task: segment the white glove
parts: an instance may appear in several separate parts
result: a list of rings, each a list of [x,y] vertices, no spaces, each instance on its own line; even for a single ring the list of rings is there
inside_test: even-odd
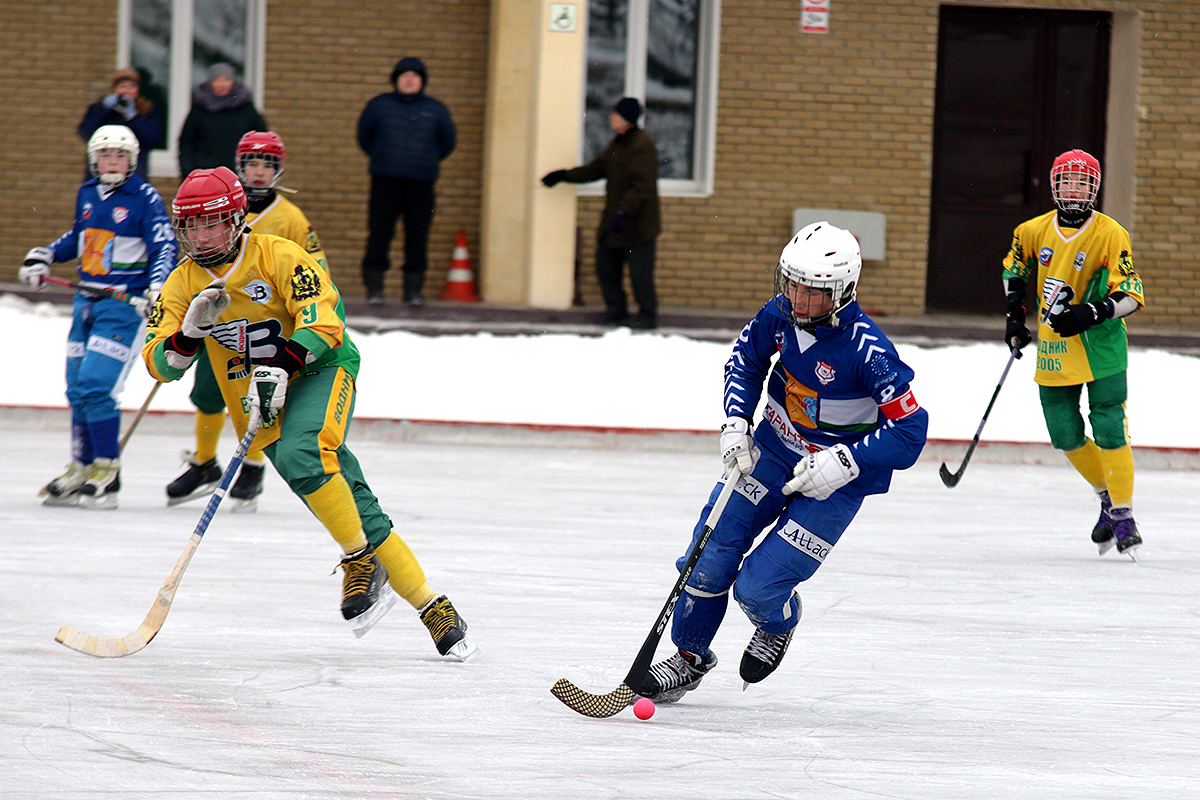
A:
[[[257,417],[265,424],[269,424],[280,415],[285,403],[289,375],[283,368],[262,365],[253,368],[247,396],[247,400],[252,421]]]
[[[157,301],[161,291],[162,284],[151,285],[145,297],[135,296],[130,297],[128,302],[134,307],[137,312],[143,319],[148,318],[150,311],[154,306]]]
[[[225,289],[225,279],[217,279],[195,296],[189,306],[180,328],[183,335],[195,339],[202,339],[211,334],[213,327],[222,313],[227,309],[232,299]]]
[[[20,281],[36,289],[42,288],[44,284],[44,279],[50,276],[50,266],[54,261],[54,252],[48,247],[35,247],[29,251],[18,274]]]
[[[760,451],[754,447],[752,436],[749,431],[749,422],[744,418],[730,416],[722,426],[720,440],[721,456],[727,478],[731,476],[735,464],[740,474],[750,476]]]
[[[855,460],[849,447],[844,444],[838,444],[828,449],[809,454],[799,461],[794,469],[794,478],[785,483],[782,490],[785,495],[796,493],[819,500],[825,500],[836,491],[855,479],[860,473],[860,469]]]

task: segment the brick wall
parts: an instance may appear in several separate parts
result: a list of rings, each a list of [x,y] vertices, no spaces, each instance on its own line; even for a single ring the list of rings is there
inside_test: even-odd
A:
[[[883,212],[889,224],[887,261],[867,263],[860,295],[865,308],[896,314],[920,314],[924,296],[938,8],[936,0],[833,0],[829,35],[802,35],[798,30],[798,3],[761,0],[723,0],[715,193],[709,198],[665,198],[657,280],[663,307],[752,311],[766,298],[776,257],[789,234],[793,207],[832,206]],[[321,234],[338,282],[348,294],[361,291],[357,270],[365,235],[366,161],[354,141],[354,125],[365,101],[384,90],[393,63],[403,55],[421,55],[430,70],[429,93],[449,105],[459,129],[459,149],[444,163],[430,248],[430,296],[440,292],[458,228],[467,230],[476,269],[485,269],[478,247],[489,3],[469,0],[453,4],[270,0],[263,113],[289,145],[288,173],[284,179]],[[11,280],[26,249],[49,242],[69,225],[84,156],[74,129],[97,86],[113,69],[115,3],[86,0],[68,9],[29,0],[11,0],[0,8],[0,40],[11,57],[0,63],[0,103],[10,110],[10,123],[0,130],[0,167],[7,179],[5,210],[0,217],[0,280]],[[1142,45],[1133,233],[1135,261],[1146,283],[1148,308],[1129,323],[1137,329],[1200,329],[1200,87],[1200,8],[1193,1],[1039,0],[1037,7],[1141,13]],[[585,197],[579,207],[586,243],[583,295],[589,305],[599,305],[590,249],[600,201]],[[168,181],[156,183],[169,201],[175,187]],[[402,261],[398,234],[393,262]]]

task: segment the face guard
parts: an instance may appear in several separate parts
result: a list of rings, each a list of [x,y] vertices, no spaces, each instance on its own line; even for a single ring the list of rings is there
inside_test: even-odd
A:
[[[1060,210],[1074,217],[1082,216],[1091,211],[1096,200],[1101,180],[1101,171],[1099,163],[1094,157],[1084,151],[1076,149],[1065,152],[1055,159],[1050,172],[1051,190],[1054,202]]]
[[[129,128],[123,125],[105,125],[98,128],[88,141],[87,154],[89,169],[92,175],[98,178],[101,184],[116,187],[126,182],[134,173],[137,167],[140,148],[137,138]],[[106,151],[110,153],[115,152],[124,152],[128,157],[128,162],[124,172],[117,171],[101,172],[99,161],[101,153]]]
[[[774,284],[776,306],[798,326],[808,329],[818,326],[837,326],[839,313],[855,299],[862,263],[859,242],[850,232],[833,226],[826,222],[818,222],[801,229],[783,249],[775,273]]]
[[[265,198],[277,189],[284,170],[286,151],[282,140],[276,133],[251,131],[243,136],[237,146],[236,153],[237,173],[249,197],[256,199]],[[263,166],[273,170],[273,174],[264,181],[260,181],[259,168]]]
[[[245,192],[233,172],[223,166],[212,170],[194,170],[181,184],[172,206],[172,223],[181,252],[202,267],[213,268],[234,260],[237,256],[245,226],[247,202]]]

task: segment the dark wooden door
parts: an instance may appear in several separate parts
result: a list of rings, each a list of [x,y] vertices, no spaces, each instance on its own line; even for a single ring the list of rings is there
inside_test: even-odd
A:
[[[1047,174],[1056,155],[1071,148],[1085,149],[1103,162],[1111,17],[1106,13],[942,6],[940,17],[937,87],[935,101],[930,240],[926,298],[928,310],[992,313],[1003,311],[1000,266],[1017,223],[1052,209]]]

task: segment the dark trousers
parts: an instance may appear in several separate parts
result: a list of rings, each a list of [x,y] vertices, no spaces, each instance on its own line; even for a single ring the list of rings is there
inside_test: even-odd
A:
[[[435,207],[434,182],[372,175],[368,211],[368,237],[362,263],[363,282],[369,296],[383,294],[384,274],[390,267],[389,251],[399,216],[404,215],[404,294],[406,298],[421,291],[428,265],[427,256],[427,245]]]
[[[623,286],[623,266],[628,263],[633,294],[639,308],[640,315],[649,319],[655,319],[657,315],[657,299],[653,276],[656,253],[656,240],[652,240],[629,248],[611,248],[601,244],[596,247],[596,273],[606,307],[607,316],[611,319],[618,320],[628,316],[627,301]]]

